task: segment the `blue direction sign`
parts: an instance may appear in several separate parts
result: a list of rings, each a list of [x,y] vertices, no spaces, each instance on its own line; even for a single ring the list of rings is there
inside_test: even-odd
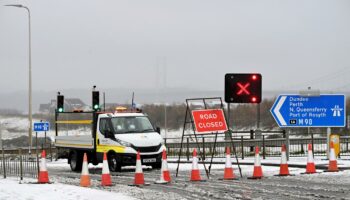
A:
[[[41,132],[48,131],[50,130],[50,126],[49,122],[35,122],[33,128],[35,132]]]
[[[345,113],[346,113],[345,95],[322,95],[315,97],[311,96],[311,97],[296,95],[280,95],[276,100],[273,106],[270,110],[273,116],[280,127],[344,127],[346,123]]]

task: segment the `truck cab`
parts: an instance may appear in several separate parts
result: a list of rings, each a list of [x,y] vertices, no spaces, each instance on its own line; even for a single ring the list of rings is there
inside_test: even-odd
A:
[[[163,140],[160,135],[154,128],[146,115],[142,113],[117,113],[113,114],[100,114],[98,118],[96,141],[96,151],[99,156],[103,156],[103,152],[107,152],[110,169],[113,171],[120,171],[121,166],[136,165],[136,155],[139,150],[141,157],[141,162],[145,165],[149,165],[155,168],[161,168],[161,154],[165,147],[163,144]]]
[[[150,166],[153,168],[159,169],[161,166],[162,156],[161,158],[162,152],[165,148],[162,138],[159,133],[159,129],[154,128],[146,114],[138,112],[125,112],[105,113],[93,113],[93,120],[91,120],[92,127],[92,131],[91,135],[59,136],[56,128],[56,133],[55,144],[58,150],[58,158],[68,158],[68,162],[73,171],[80,171],[82,167],[82,162],[83,154],[87,153],[89,162],[96,165],[103,162],[103,154],[106,153],[110,170],[113,171],[121,171],[121,166],[134,166],[136,163],[136,155],[139,150],[142,164]],[[56,119],[56,127],[61,122]]]

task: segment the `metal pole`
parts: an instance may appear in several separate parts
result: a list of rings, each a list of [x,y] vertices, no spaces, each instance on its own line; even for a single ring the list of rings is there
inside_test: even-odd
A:
[[[289,161],[290,151],[290,147],[289,149],[290,144],[289,135],[290,137],[291,130],[288,130],[286,134],[286,152],[287,156],[286,154],[287,158],[287,161]]]
[[[5,163],[6,165],[5,160],[4,149],[2,146],[2,154],[3,168],[3,177],[6,178],[6,166]]]
[[[217,137],[218,133],[216,132],[215,136],[214,145],[213,147],[211,159],[209,169],[209,173],[210,175],[213,160],[216,150]]]
[[[28,83],[29,81],[28,92],[29,100],[28,104],[29,108],[28,111],[29,127],[28,131],[29,139],[29,153],[31,153],[32,143],[32,73],[31,54],[31,17],[29,8],[20,4],[13,4],[9,5],[4,5],[13,7],[22,8],[26,9],[28,13],[28,38],[29,42],[28,47],[28,53],[29,61],[28,59],[29,70],[28,77],[29,75]]]
[[[30,144],[29,153],[31,153],[32,143],[32,72],[31,55],[31,18],[30,11],[28,7],[22,7],[25,8],[28,12],[28,18],[29,36],[29,126],[29,138]]]
[[[228,130],[230,130],[230,103],[227,104],[228,113],[228,117],[226,118],[228,118],[227,122]]]
[[[311,138],[312,150],[313,158],[315,153],[314,152],[314,135],[315,134],[311,133]]]
[[[165,133],[165,139],[167,136],[167,106],[165,102],[164,106],[164,110],[165,118],[164,116],[165,123],[164,121],[165,131],[164,129]]]
[[[185,121],[184,119],[183,131],[181,139],[180,149],[178,159],[176,173],[176,177],[178,177],[178,173],[180,164],[181,155],[182,151],[183,141],[184,138],[186,125],[187,121],[187,117],[189,110],[188,102],[186,101],[187,106],[186,106]]]
[[[19,151],[20,161],[20,179],[22,182],[23,178],[23,165],[22,154],[22,150],[20,147]]]
[[[244,147],[243,140],[243,136],[241,136],[241,146],[242,156],[242,160],[244,160]]]
[[[327,159],[329,159],[329,151],[330,147],[329,146],[330,142],[331,128],[329,127],[327,127]]]
[[[37,165],[37,171],[39,175],[39,162],[38,149],[38,145],[37,132],[36,133],[36,151]]]
[[[267,158],[266,157],[265,143],[265,135],[263,135],[262,138],[262,146],[263,150],[262,148],[263,154],[263,159]]]
[[[103,103],[104,101],[103,106],[104,104],[103,108],[104,112],[106,111],[106,107],[105,96],[105,92],[103,92]]]
[[[261,128],[260,127],[260,103],[258,103],[257,106],[257,129]]]

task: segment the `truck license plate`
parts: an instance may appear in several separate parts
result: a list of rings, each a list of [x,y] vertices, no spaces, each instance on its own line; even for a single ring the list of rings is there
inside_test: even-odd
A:
[[[143,159],[143,163],[151,163],[156,162],[156,158],[150,158],[146,159]]]

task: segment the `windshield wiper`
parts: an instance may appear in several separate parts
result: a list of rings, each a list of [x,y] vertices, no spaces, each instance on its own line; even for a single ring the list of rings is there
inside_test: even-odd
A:
[[[126,132],[122,132],[125,133],[137,133],[141,131],[124,131]]]
[[[154,129],[145,129],[140,132],[154,132]]]

